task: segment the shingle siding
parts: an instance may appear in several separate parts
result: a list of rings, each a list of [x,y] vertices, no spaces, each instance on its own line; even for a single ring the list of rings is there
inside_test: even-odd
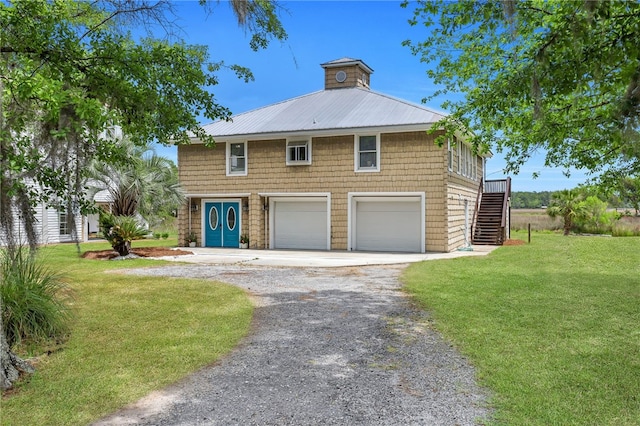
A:
[[[425,193],[426,224],[425,229],[426,251],[449,251],[460,245],[460,211],[451,198],[460,192],[469,197],[477,191],[477,182],[459,177],[447,170],[447,150],[434,145],[434,137],[421,132],[383,133],[380,137],[380,171],[363,173],[354,171],[354,134],[312,138],[312,165],[286,166],[286,140],[248,140],[248,172],[246,176],[225,176],[225,142],[219,142],[215,148],[207,148],[200,144],[178,146],[178,155],[180,180],[186,192],[194,196],[193,202],[201,203],[196,194],[252,194],[246,199],[249,209],[242,214],[242,233],[249,233],[252,248],[267,248],[268,223],[265,219],[264,200],[258,193],[331,193],[331,249],[344,250],[348,248],[348,192],[418,192]],[[190,214],[187,205],[179,213],[179,227],[181,242],[189,231],[189,221],[192,231],[201,234],[201,212]]]
[[[369,88],[369,74],[363,67],[356,65],[349,66],[332,67],[325,72],[325,89],[339,89],[347,87],[356,87]],[[341,82],[337,81],[335,74],[342,70],[346,74],[346,79]]]

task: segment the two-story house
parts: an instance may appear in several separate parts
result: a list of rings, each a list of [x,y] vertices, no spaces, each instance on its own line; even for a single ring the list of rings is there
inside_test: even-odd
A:
[[[179,213],[179,234],[181,242],[192,232],[198,237],[197,245],[209,247],[238,247],[241,234],[250,238],[250,248],[383,251],[396,252],[449,252],[467,244],[471,241],[470,228],[478,189],[484,169],[484,158],[478,155],[460,138],[442,147],[434,143],[435,136],[426,133],[443,115],[431,109],[370,90],[371,68],[361,60],[345,58],[321,64],[324,71],[324,90],[291,99],[233,116],[231,121],[218,121],[203,127],[216,141],[216,148],[208,148],[195,138],[191,144],[178,147],[179,179],[188,196],[188,202]]]

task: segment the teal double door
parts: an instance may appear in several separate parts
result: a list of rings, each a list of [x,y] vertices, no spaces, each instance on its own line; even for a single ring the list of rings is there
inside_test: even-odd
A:
[[[204,217],[205,231],[205,247],[223,247],[238,248],[240,235],[240,203],[233,201],[228,202],[205,202],[205,213]]]

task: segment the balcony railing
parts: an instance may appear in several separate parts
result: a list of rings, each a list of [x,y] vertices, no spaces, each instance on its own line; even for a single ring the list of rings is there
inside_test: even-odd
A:
[[[511,192],[508,190],[510,185],[510,178],[505,179],[495,180],[488,180],[484,182],[484,193],[507,193]]]

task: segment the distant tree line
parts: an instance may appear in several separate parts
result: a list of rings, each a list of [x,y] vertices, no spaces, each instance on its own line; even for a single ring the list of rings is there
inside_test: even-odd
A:
[[[573,189],[577,193],[581,194],[582,198],[592,197],[596,197],[602,201],[607,203],[609,208],[626,209],[632,210],[637,216],[640,212],[640,177],[626,177],[619,180],[619,182],[615,185],[604,188],[596,185],[581,185]],[[511,206],[516,209],[528,209],[545,208],[551,205],[555,195],[562,191],[512,191]]]
[[[512,208],[520,209],[529,208],[541,208],[549,205],[553,191],[543,191],[539,192],[533,191],[512,191],[511,204]]]

